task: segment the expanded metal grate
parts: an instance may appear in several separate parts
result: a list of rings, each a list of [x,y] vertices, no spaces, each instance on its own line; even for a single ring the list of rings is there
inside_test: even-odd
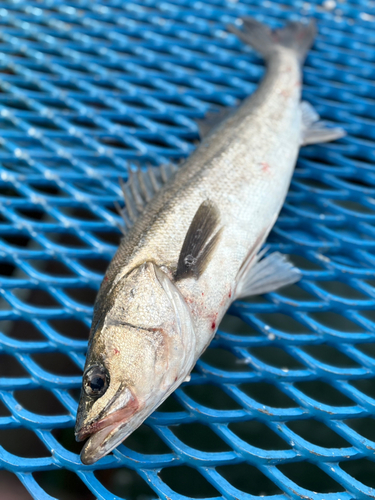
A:
[[[0,497],[10,489],[22,498],[56,498],[148,500],[152,498],[179,499],[186,497],[301,499],[347,500],[375,498],[375,384],[375,254],[375,82],[375,3],[368,0],[337,1],[177,0],[147,0],[17,1],[0,2],[0,445]],[[188,156],[198,140],[196,121],[218,105],[230,105],[254,91],[264,71],[263,61],[226,31],[226,25],[247,14],[272,25],[302,16],[316,17],[320,31],[304,70],[304,96],[324,118],[344,126],[349,136],[331,144],[302,149],[288,198],[269,241],[273,248],[290,255],[303,272],[303,281],[276,293],[233,304],[210,348],[199,361],[189,384],[184,384],[143,426],[112,454],[93,466],[83,466],[78,458],[81,445],[74,443],[73,428],[93,302],[105,269],[121,238],[114,201],[122,202],[118,178],[126,179],[131,162],[158,165]]]

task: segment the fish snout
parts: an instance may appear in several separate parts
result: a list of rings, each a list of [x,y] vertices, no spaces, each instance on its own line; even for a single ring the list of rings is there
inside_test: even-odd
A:
[[[85,440],[91,435],[96,432],[97,432],[107,426],[107,421],[108,417],[98,421],[94,422],[90,424],[82,426],[81,428],[75,429],[75,438],[77,442],[80,442]]]

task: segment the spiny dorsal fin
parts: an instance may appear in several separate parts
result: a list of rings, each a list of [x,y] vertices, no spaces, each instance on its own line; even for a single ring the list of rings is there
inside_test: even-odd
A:
[[[137,165],[129,170],[128,180],[125,183],[121,178],[119,181],[124,196],[125,206],[121,208],[116,204],[117,209],[125,224],[125,228],[120,228],[122,232],[125,232],[126,228],[130,228],[135,222],[144,209],[147,204],[164,185],[178,168],[174,164],[169,164],[158,167],[150,167],[143,169]]]
[[[178,262],[176,271],[174,276],[176,281],[184,278],[193,277],[197,278],[202,274],[210,259],[212,253],[219,239],[221,233],[221,229],[216,232],[219,222],[219,213],[217,208],[211,200],[206,200],[199,207],[192,221],[184,240]]]

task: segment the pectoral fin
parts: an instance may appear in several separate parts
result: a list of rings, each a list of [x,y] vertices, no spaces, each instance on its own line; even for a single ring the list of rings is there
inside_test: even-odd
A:
[[[270,292],[280,288],[294,283],[300,280],[301,276],[301,272],[288,261],[287,256],[277,252],[275,252],[260,260],[268,249],[266,248],[256,256],[255,263],[253,257],[249,257],[249,261],[244,263],[240,271],[234,297],[236,299]]]
[[[207,200],[201,204],[196,213],[187,232],[185,239],[183,243],[174,277],[176,281],[190,277],[198,278],[203,272],[209,261],[213,251],[220,237],[221,231],[218,227],[219,221],[219,213],[217,207],[211,201]]]

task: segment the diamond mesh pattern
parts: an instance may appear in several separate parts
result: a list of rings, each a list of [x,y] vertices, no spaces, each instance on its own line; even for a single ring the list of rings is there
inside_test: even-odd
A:
[[[296,499],[344,500],[374,498],[375,336],[374,332],[375,220],[374,3],[363,0],[342,2],[229,0],[105,1],[20,1],[0,2],[0,344],[0,467],[16,475],[33,497],[42,500],[54,497],[58,473],[71,485],[70,498],[166,498],[201,497]],[[120,239],[114,201],[122,201],[118,178],[125,178],[131,161],[157,165],[189,156],[198,138],[196,121],[217,105],[228,105],[254,91],[263,72],[263,61],[225,30],[226,24],[246,14],[273,25],[304,15],[317,17],[320,33],[304,69],[304,98],[313,104],[322,117],[343,125],[349,136],[335,143],[302,149],[288,198],[269,241],[273,248],[292,255],[304,278],[298,285],[252,300],[234,303],[211,346],[198,363],[190,383],[182,386],[127,442],[94,466],[84,467],[79,460],[80,445],[73,444],[73,427],[93,301],[106,267]]]

